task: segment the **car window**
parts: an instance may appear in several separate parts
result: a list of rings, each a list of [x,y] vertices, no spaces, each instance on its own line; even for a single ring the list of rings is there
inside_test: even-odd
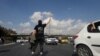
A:
[[[100,33],[100,21],[98,22],[92,23],[88,25],[87,30],[88,32],[93,33]]]

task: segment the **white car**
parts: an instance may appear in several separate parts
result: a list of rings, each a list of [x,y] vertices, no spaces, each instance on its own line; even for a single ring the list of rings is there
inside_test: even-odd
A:
[[[19,43],[28,42],[28,40],[18,39],[17,42]]]
[[[73,51],[77,52],[78,56],[100,56],[100,21],[95,21],[97,22],[93,22],[88,24],[75,36],[74,37],[74,44],[75,50]]]
[[[58,39],[56,38],[46,38],[45,41],[46,44],[57,44],[58,43]]]

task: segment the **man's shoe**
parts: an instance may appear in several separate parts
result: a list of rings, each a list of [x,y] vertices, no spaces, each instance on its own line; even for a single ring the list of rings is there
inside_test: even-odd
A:
[[[40,55],[43,55],[43,52],[40,52]]]
[[[31,54],[33,55],[35,52],[32,51]]]

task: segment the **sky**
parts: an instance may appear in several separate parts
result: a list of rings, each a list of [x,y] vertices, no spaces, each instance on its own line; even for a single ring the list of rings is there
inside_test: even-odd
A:
[[[76,31],[77,32],[87,24],[87,23],[98,20],[100,19],[100,0],[0,0],[0,25],[4,26],[5,27],[10,28],[18,32],[19,33],[28,33],[32,32],[32,31],[37,23],[38,20],[41,19],[44,21],[49,21],[46,19],[52,18],[51,23],[46,27],[45,32],[49,34],[75,34]],[[52,31],[50,32],[49,32],[47,31]],[[55,32],[51,32],[53,31]],[[73,32],[74,30],[75,32]]]

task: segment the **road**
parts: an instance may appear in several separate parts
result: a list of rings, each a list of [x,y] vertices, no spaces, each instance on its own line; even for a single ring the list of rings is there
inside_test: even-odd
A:
[[[20,44],[17,44],[5,46],[0,46],[0,56],[32,56],[31,53],[30,49],[29,48],[30,45],[28,43],[24,43],[24,45]],[[59,44],[57,45],[45,45],[44,48],[44,55],[42,56],[72,56],[73,52],[73,46],[70,44]],[[39,47],[38,46],[36,53],[40,53],[37,51],[39,51]],[[37,54],[37,56],[38,56],[38,55]]]

